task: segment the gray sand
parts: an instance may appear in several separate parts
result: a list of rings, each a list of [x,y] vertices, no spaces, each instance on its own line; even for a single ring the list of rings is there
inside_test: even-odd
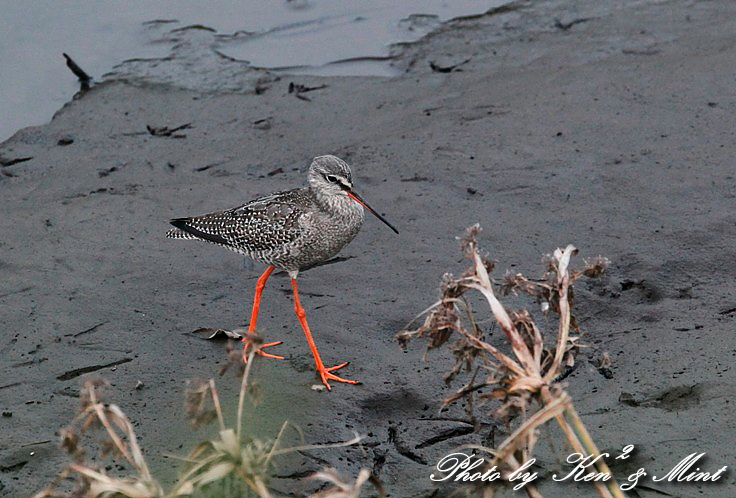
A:
[[[587,343],[568,388],[600,448],[618,449],[635,443],[641,465],[661,475],[691,452],[707,451],[706,471],[733,464],[735,420],[733,416],[736,293],[734,263],[736,242],[733,123],[736,110],[736,3],[672,0],[609,8],[596,1],[549,4],[451,22],[416,45],[399,48],[396,64],[408,71],[398,79],[285,77],[267,80],[264,93],[210,93],[110,80],[65,106],[48,125],[24,129],[0,146],[2,160],[33,157],[0,170],[0,313],[4,329],[0,343],[0,409],[13,415],[0,417],[0,494],[23,496],[41,488],[65,462],[55,434],[75,413],[80,368],[120,363],[94,372],[113,383],[108,396],[130,415],[152,465],[170,481],[177,467],[164,453],[183,454],[208,431],[191,434],[182,410],[186,379],[213,377],[224,361],[224,342],[207,342],[189,334],[198,327],[237,327],[247,321],[253,288],[261,269],[233,253],[209,245],[164,239],[168,219],[236,206],[259,195],[302,185],[312,156],[333,153],[352,163],[360,193],[400,229],[399,237],[371,217],[355,241],[340,254],[349,260],[313,269],[300,276],[302,302],[326,365],[351,360],[343,375],[364,381],[362,386],[336,385],[331,393],[314,391],[313,361],[293,313],[288,278],[273,276],[265,290],[259,325],[267,340],[285,340],[276,350],[288,360],[259,362],[255,374],[263,390],[263,402],[248,415],[253,435],[273,435],[285,417],[300,425],[310,442],[350,439],[354,431],[367,436],[365,449],[332,450],[284,461],[272,486],[281,492],[306,493],[318,484],[287,477],[329,465],[355,476],[361,467],[374,468],[393,497],[429,496],[434,463],[460,444],[481,442],[483,434],[467,434],[417,449],[430,436],[464,425],[438,416],[439,400],[449,392],[440,377],[452,365],[448,352],[433,352],[423,361],[423,343],[401,352],[393,335],[436,298],[441,274],[465,270],[454,237],[475,221],[485,227],[480,240],[500,268],[539,275],[541,255],[573,242],[585,258],[605,254],[613,263],[602,282],[576,286],[577,313]],[[714,484],[646,484],[678,496],[735,496],[733,473]],[[545,478],[539,485],[546,497],[592,494],[590,485],[556,484]],[[183,139],[150,136],[145,127],[187,124]],[[228,374],[217,382],[232,415],[238,381]],[[290,82],[326,86],[301,100],[287,91]],[[605,379],[593,365],[602,350],[611,354],[613,379]],[[565,30],[554,27],[554,20],[588,19]],[[443,67],[468,60],[451,72],[433,72],[430,62]]]

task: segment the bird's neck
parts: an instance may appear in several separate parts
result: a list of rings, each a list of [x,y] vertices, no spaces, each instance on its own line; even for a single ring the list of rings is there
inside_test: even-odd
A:
[[[363,207],[346,195],[325,194],[313,189],[313,191],[316,201],[320,208],[334,216],[358,217],[362,217],[363,213]]]

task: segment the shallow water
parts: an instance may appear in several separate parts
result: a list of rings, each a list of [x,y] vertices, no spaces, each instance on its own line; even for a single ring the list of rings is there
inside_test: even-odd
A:
[[[225,56],[266,68],[278,68],[290,72],[330,75],[366,75],[389,76],[394,73],[384,59],[391,43],[416,40],[444,21],[454,17],[482,12],[507,2],[501,0],[483,1],[459,0],[372,0],[301,0],[264,2],[259,0],[202,2],[168,0],[153,2],[138,0],[119,2],[108,0],[65,2],[61,4],[52,0],[35,0],[31,2],[0,0],[0,107],[3,111],[0,123],[0,140],[6,139],[21,127],[45,123],[79,89],[76,79],[65,66],[62,52],[68,53],[90,75],[99,78],[121,61],[132,58],[160,58],[168,56],[181,37],[170,35],[169,31],[193,24],[209,27],[216,31],[203,46]],[[177,20],[171,23],[143,24],[153,20]],[[181,76],[175,72],[162,79],[168,82]]]

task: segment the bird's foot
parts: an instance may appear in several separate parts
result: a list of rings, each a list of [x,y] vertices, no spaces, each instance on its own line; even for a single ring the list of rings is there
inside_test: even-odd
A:
[[[317,371],[319,374],[322,382],[328,390],[331,390],[331,386],[329,385],[328,380],[350,384],[360,384],[360,381],[350,380],[344,379],[333,374],[331,372],[342,368],[348,365],[350,362],[344,362],[344,363],[331,367],[327,367],[327,368],[322,365],[317,365]]]
[[[255,354],[256,354],[265,358],[270,358],[274,359],[283,360],[284,357],[277,355],[273,355],[262,350],[265,348],[270,347],[282,344],[284,341],[279,341],[258,345],[260,346],[255,346],[253,342],[246,338],[243,338],[242,341],[244,346],[243,353],[243,360],[246,364],[249,353],[250,347],[256,347]]]

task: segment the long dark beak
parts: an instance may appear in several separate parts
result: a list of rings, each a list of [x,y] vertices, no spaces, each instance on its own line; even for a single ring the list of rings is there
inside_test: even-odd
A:
[[[387,220],[373,209],[356,193],[350,190],[346,190],[347,195],[373,214],[380,220],[390,228],[397,234],[399,234],[398,230]]]

